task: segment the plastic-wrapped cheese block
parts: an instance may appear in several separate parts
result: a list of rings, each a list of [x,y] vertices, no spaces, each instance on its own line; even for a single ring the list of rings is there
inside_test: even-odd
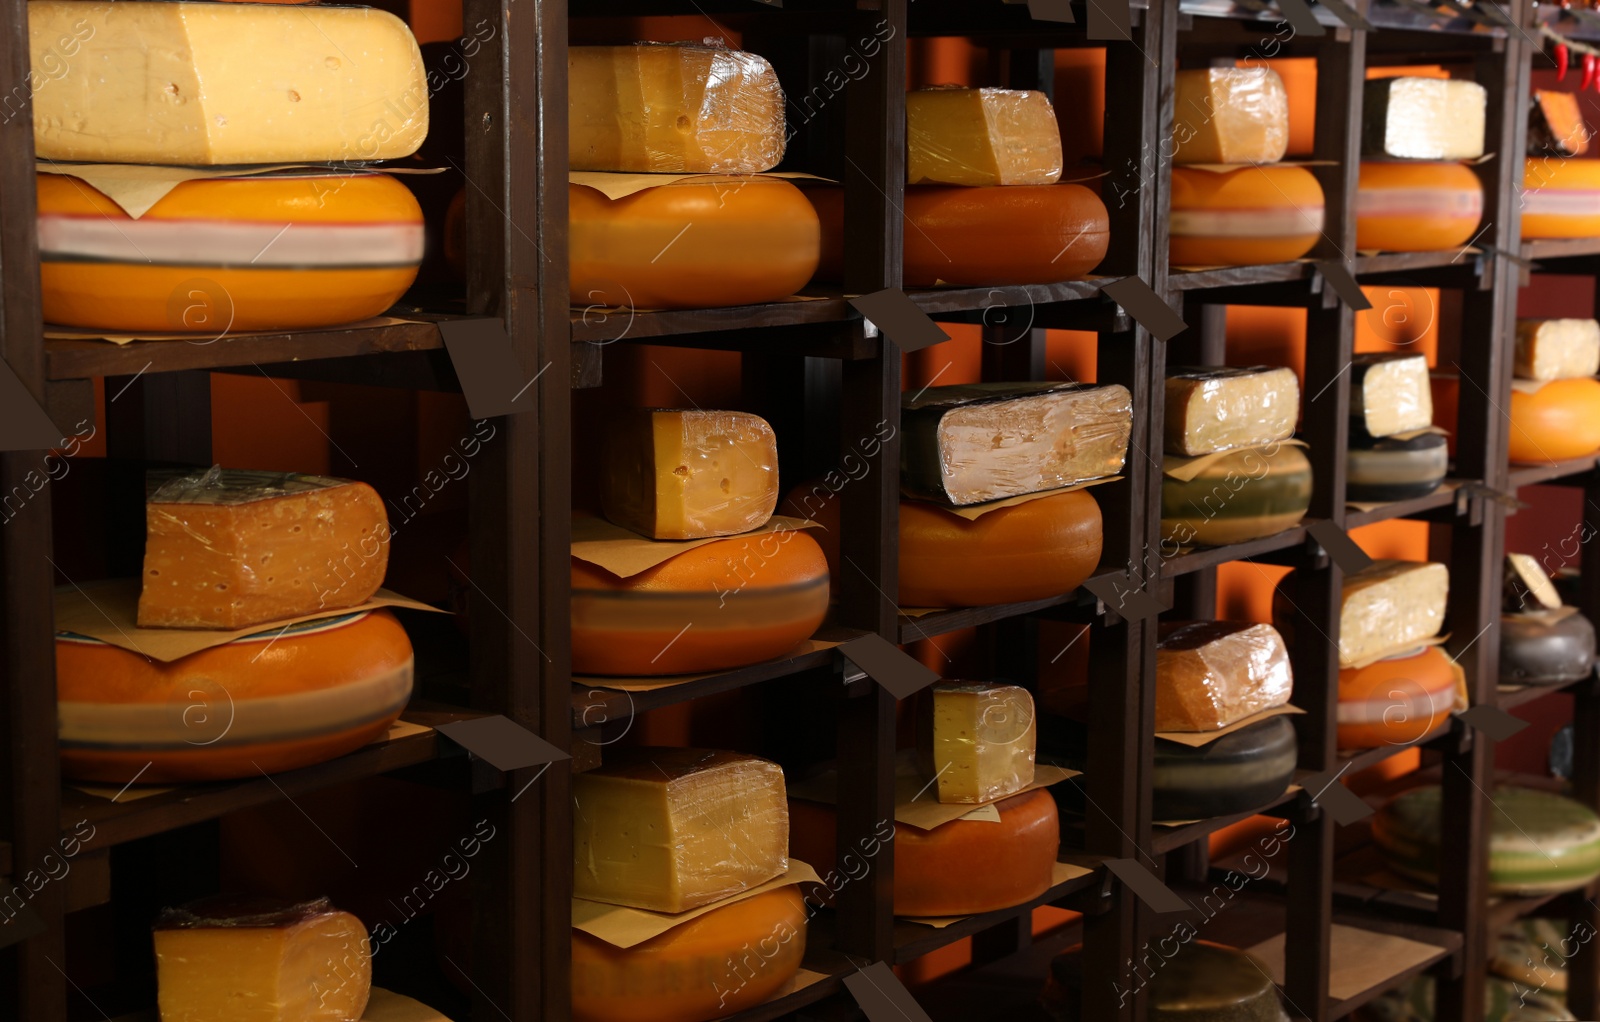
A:
[[[1489,893],[1493,895],[1538,895],[1580,888],[1600,875],[1600,819],[1586,806],[1554,793],[1502,785],[1491,794],[1497,812],[1490,813]],[[1372,836],[1394,871],[1427,884],[1436,884],[1439,866],[1441,794],[1437,784],[1412,789],[1388,802],[1373,819]]]
[[[790,885],[712,910],[631,948],[619,948],[577,929],[572,931],[572,1017],[575,1022],[709,1022],[765,1003],[797,973],[805,951],[808,912],[798,888]]]
[[[1173,455],[1194,456],[1260,445],[1292,436],[1299,412],[1299,382],[1293,370],[1282,367],[1255,366],[1246,368],[1224,367],[1170,367],[1167,371],[1165,395],[1165,450]]]
[[[168,481],[151,494],[146,507],[147,537],[137,623],[142,627],[207,628],[235,630],[261,623],[364,604],[381,585],[387,568],[389,525],[381,497],[366,483],[307,475],[214,468]]]
[[[1291,696],[1293,678],[1287,648],[1281,636],[1271,625],[1215,621],[1189,623],[1162,637],[1157,650],[1155,729],[1159,732],[1189,732],[1217,730],[1266,709],[1286,704]]]
[[[295,904],[277,899],[219,896],[161,912],[153,927],[161,1022],[350,1022],[361,1019],[370,995],[371,955],[366,949],[367,928],[351,913],[335,910],[326,898]]]
[[[1476,159],[1484,154],[1487,90],[1476,82],[1434,78],[1401,77],[1370,80],[1365,85],[1363,116],[1363,154],[1368,157],[1430,160],[1434,161]]]
[[[1512,463],[1548,463],[1586,456],[1600,449],[1600,381],[1589,378],[1546,382],[1530,393],[1513,386],[1509,411],[1508,455]]]
[[[574,896],[584,899],[666,913],[686,912],[763,884],[788,870],[789,821],[783,772],[776,763],[739,753],[685,748],[636,748],[608,755],[605,765],[573,776]]]
[[[1552,319],[1546,320],[1524,319],[1517,322],[1514,373],[1519,378],[1546,382],[1556,380],[1594,376],[1600,369],[1600,323],[1592,319]]]
[[[1589,677],[1594,671],[1596,638],[1593,626],[1586,617],[1572,608],[1501,615],[1501,625],[1499,682],[1503,684],[1526,685],[1563,684]]]
[[[1046,789],[1037,789],[994,803],[1000,822],[959,819],[928,830],[896,822],[892,845],[894,860],[893,907],[896,915],[919,917],[963,916],[998,910],[1030,901],[1050,889],[1061,842],[1057,807]],[[836,807],[802,800],[791,800],[790,853],[794,858],[814,864],[826,875],[838,860]],[[876,835],[862,834],[862,845],[870,844]]]
[[[1113,475],[1123,468],[1131,429],[1131,398],[1126,388],[1116,384],[1101,386],[1070,383],[979,383],[929,388],[905,396],[902,405],[901,475],[904,488],[913,495],[959,507],[1067,486],[1077,482]]]
[[[390,613],[382,610],[315,620],[259,633],[166,663],[73,632],[56,634],[56,663],[62,773],[75,779],[127,783],[137,775],[142,784],[258,776],[321,763],[360,748],[382,735],[406,706],[412,690],[414,656],[405,631]]]
[[[1346,498],[1351,501],[1368,502],[1390,502],[1418,498],[1434,492],[1448,474],[1448,440],[1444,435],[1426,432],[1359,442],[1352,429],[1347,456]]]
[[[1277,991],[1266,966],[1246,952],[1207,941],[1184,942],[1169,937],[1147,979],[1143,972],[1128,974],[1128,985],[1147,994],[1149,1022],[1288,1022]],[[1081,991],[1085,984],[1083,953],[1080,944],[1054,957],[1041,1003],[1056,1022],[1094,1022],[1080,1015]],[[1088,982],[1109,982],[1105,977],[1096,976]]]
[[[1441,563],[1379,560],[1364,570],[1344,577],[1339,639],[1341,665],[1348,666],[1409,649],[1437,634],[1443,624],[1449,585],[1449,570]]]
[[[829,597],[829,572],[820,547],[805,531],[789,531],[715,541],[690,549],[640,573],[622,579],[577,557],[571,561],[573,669],[578,674],[652,676],[721,670],[756,663],[788,652],[813,634],[825,616]]]
[[[1505,558],[1502,593],[1502,609],[1509,613],[1517,613],[1559,608],[1562,604],[1561,595],[1538,559],[1528,554],[1508,553]]]
[[[785,144],[784,94],[771,64],[758,54],[705,46],[647,43],[621,46],[573,46],[568,54],[569,138],[570,168],[579,171],[750,174],[771,170],[782,160]]]
[[[1165,474],[1161,481],[1161,525],[1163,542],[1180,546],[1221,546],[1271,535],[1299,524],[1309,508],[1313,485],[1311,465],[1301,447],[1279,444],[1225,453],[1209,460],[1189,482]],[[1168,454],[1167,463],[1176,459]]]
[[[1214,67],[1176,72],[1173,163],[1272,164],[1284,158],[1289,138],[1289,115],[1287,93],[1279,73],[1263,66],[1249,67]]]
[[[1356,207],[1358,249],[1400,252],[1444,250],[1465,245],[1477,231],[1482,216],[1483,192],[1480,180],[1469,167],[1449,162],[1406,163],[1392,162],[1362,162],[1360,169]]]
[[[429,89],[418,44],[403,21],[384,11],[359,7],[308,7],[290,12],[269,5],[147,2],[90,3],[40,0],[27,7],[32,66],[49,72],[48,86],[34,89],[35,147],[41,160],[198,165],[395,159],[415,152],[428,132]],[[60,41],[73,41],[73,57],[63,60]]]
[[[1350,413],[1352,418],[1352,441],[1362,433],[1367,438],[1381,438],[1422,429],[1433,425],[1433,406],[1428,363],[1425,356],[1394,353],[1362,353],[1352,357]]]
[[[778,497],[778,457],[775,433],[765,419],[744,412],[693,410],[645,410],[619,415],[608,438],[600,494],[607,519],[656,540],[689,540],[742,533],[765,525],[772,515]]]
[[[1526,160],[1522,197],[1521,232],[1525,239],[1575,238],[1600,237],[1600,159],[1557,159],[1539,157]]]
[[[1534,90],[1528,125],[1528,154],[1560,158],[1582,156],[1588,151],[1589,131],[1583,119],[1576,93],[1551,90]]]
[[[1300,258],[1314,247],[1324,225],[1324,199],[1321,186],[1310,172],[1300,167],[1267,165],[1220,173],[1196,168],[1173,168],[1170,222],[1170,262],[1177,266],[1247,265],[1285,262]]]
[[[1049,98],[1043,91],[941,87],[911,91],[906,97],[907,183],[981,186],[1052,185],[1060,178],[1062,167],[1062,150],[1058,124]]]
[[[371,318],[392,306],[414,282],[423,256],[424,229],[421,209],[410,191],[388,174],[324,172],[191,181],[179,184],[136,220],[84,181],[58,174],[37,174],[42,300],[45,320],[59,325],[124,332],[202,333],[211,338],[238,332],[326,327]],[[218,4],[137,3],[122,0],[119,7],[224,7]],[[310,11],[276,11],[289,20]],[[74,0],[69,6],[91,8],[101,5]]]
[[[1461,669],[1438,647],[1426,647],[1419,651],[1410,651],[1358,668],[1342,668],[1338,677],[1337,742],[1339,749],[1361,749],[1412,743],[1442,725],[1453,708]]]
[[[778,300],[794,294],[813,276],[818,262],[820,230],[815,213],[799,189],[780,177],[697,177],[667,182],[612,200],[595,188],[569,184],[569,225],[570,293],[572,305],[658,309],[732,306]]]
[[[1021,686],[978,682],[945,682],[935,685],[921,697],[917,727],[919,766],[924,776],[935,781],[938,802],[955,804],[991,802],[1014,794],[1034,783],[1036,740],[1034,705],[1031,694]]]

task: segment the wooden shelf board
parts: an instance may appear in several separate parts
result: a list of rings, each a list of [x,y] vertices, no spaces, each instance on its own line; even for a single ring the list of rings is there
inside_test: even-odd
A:
[[[1576,238],[1572,239],[1540,239],[1524,240],[1521,245],[1521,256],[1525,259],[1542,263],[1562,259],[1600,256],[1600,238]],[[1596,33],[1596,38],[1600,38],[1600,33]]]
[[[936,928],[899,918],[895,920],[894,937],[895,946],[893,964],[903,964],[963,939],[1019,917],[1031,915],[1034,909],[1060,901],[1080,891],[1088,890],[1104,882],[1101,873],[1097,870],[1056,885],[1038,897],[1019,905],[991,912],[970,916],[943,928]]]
[[[1210,268],[1190,271],[1173,271],[1168,278],[1169,288],[1179,291],[1207,290],[1265,284],[1286,283],[1309,280],[1316,270],[1311,262],[1288,262],[1272,264]]]
[[[1441,488],[1426,496],[1388,503],[1366,512],[1347,508],[1345,523],[1347,529],[1389,520],[1398,519],[1450,506],[1464,499],[1459,488],[1464,483],[1454,479],[1445,481]]]
[[[1304,542],[1307,534],[1304,527],[1298,526],[1273,535],[1228,546],[1198,549],[1162,561],[1160,572],[1161,578],[1170,578],[1237,560],[1247,560],[1254,557],[1291,548]]]
[[[1475,254],[1465,248],[1459,249],[1416,252],[1388,252],[1356,257],[1354,261],[1354,276],[1359,277],[1433,269],[1457,268],[1468,274],[1473,273],[1477,260]]]
[[[1525,486],[1558,481],[1593,470],[1597,462],[1596,454],[1545,465],[1512,465],[1510,469],[1510,486],[1513,492]]]
[[[1299,790],[1288,791],[1266,804],[1243,812],[1207,819],[1177,827],[1154,826],[1152,836],[1152,851],[1157,855],[1161,855],[1205,837],[1222,829],[1285,805],[1299,797]]]
[[[1582,682],[1575,681],[1563,684],[1541,685],[1529,685],[1510,691],[1498,690],[1495,705],[1500,709],[1508,711],[1557,693],[1569,692],[1572,687]]]
[[[901,616],[899,627],[899,643],[906,643],[937,636],[957,630],[1031,614],[1080,601],[1093,601],[1094,597],[1081,587],[1065,594],[1026,602],[940,610],[915,617]]]

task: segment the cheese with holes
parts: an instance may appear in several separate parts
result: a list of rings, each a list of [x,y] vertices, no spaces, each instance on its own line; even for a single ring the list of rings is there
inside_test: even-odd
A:
[[[1411,648],[1435,636],[1443,625],[1449,586],[1449,570],[1441,563],[1379,560],[1363,571],[1345,576],[1342,593],[1339,640],[1341,665],[1349,666]]]
[[[1347,454],[1346,500],[1361,502],[1393,502],[1425,496],[1437,490],[1448,473],[1448,441],[1445,436],[1432,432],[1409,433],[1380,439],[1359,438],[1352,428]]]
[[[1505,560],[1503,590],[1503,609],[1510,613],[1559,608],[1562,604],[1561,595],[1537,558],[1529,554],[1517,553],[1508,553]]]
[[[1401,653],[1358,668],[1341,668],[1338,680],[1337,739],[1339,749],[1359,749],[1408,744],[1422,738],[1444,724],[1455,703],[1458,686],[1464,677],[1461,667],[1436,646]]]
[[[574,776],[574,893],[578,898],[666,913],[688,911],[763,884],[788,870],[789,821],[782,768],[769,761],[733,752],[678,748],[640,748],[618,753],[610,763]]]
[[[1582,116],[1577,94],[1572,92],[1551,90],[1535,90],[1528,125],[1528,154],[1561,158],[1582,156],[1589,150],[1590,133]]]
[[[326,898],[297,905],[276,899],[218,896],[162,912],[153,926],[161,1022],[358,1022],[369,1000],[372,958],[365,926],[352,914],[335,910]]]
[[[1363,155],[1372,158],[1444,160],[1476,159],[1484,154],[1487,90],[1473,81],[1416,77],[1397,77],[1366,81],[1363,114]]]
[[[936,798],[942,803],[987,803],[1014,794],[1033,783],[1036,746],[1034,703],[1031,694],[1021,686],[970,682],[945,682],[936,685],[922,697],[918,726],[919,765],[925,777],[936,781]]]
[[[1155,727],[1156,731],[1215,731],[1261,711],[1286,704],[1292,692],[1293,678],[1287,648],[1280,634],[1270,625],[1227,622],[1194,622],[1173,630],[1160,641],[1157,652]]]
[[[1168,368],[1165,395],[1165,451],[1175,455],[1194,456],[1260,445],[1292,436],[1299,413],[1299,383],[1294,371],[1285,367],[1243,367]]]
[[[1558,319],[1540,320],[1524,319],[1517,322],[1514,373],[1519,378],[1540,381],[1548,381],[1594,376],[1600,369],[1600,323],[1593,319]]]
[[[1524,239],[1583,238],[1600,237],[1600,159],[1562,159],[1546,157],[1530,157],[1526,160],[1523,184],[1521,214],[1521,232]]]
[[[614,523],[658,540],[688,540],[743,533],[767,524],[778,497],[778,457],[775,433],[763,418],[739,411],[647,410],[620,415],[609,438],[601,480],[602,503],[606,517]]]
[[[568,53],[569,168],[581,171],[748,174],[770,170],[782,160],[785,146],[784,94],[772,65],[758,54],[707,46],[645,43],[619,46],[573,46]]]
[[[1284,157],[1289,141],[1289,104],[1283,81],[1276,71],[1263,66],[1247,67],[1216,67],[1177,71],[1175,86],[1174,137],[1174,164],[1248,164],[1275,163]]]
[[[1425,356],[1390,353],[1362,353],[1352,357],[1350,412],[1352,419],[1352,436],[1362,433],[1371,438],[1381,438],[1426,428],[1433,424],[1433,405],[1428,363]]]
[[[1508,454],[1512,463],[1551,463],[1590,455],[1600,448],[1600,382],[1589,377],[1530,384],[1526,389],[1520,380],[1513,386],[1509,414]]]
[[[1298,524],[1309,509],[1313,485],[1312,467],[1302,447],[1285,444],[1274,444],[1204,457],[1197,473],[1188,481],[1164,472],[1161,481],[1161,527],[1164,544],[1182,547],[1228,545],[1281,532]],[[1167,454],[1162,465],[1169,473],[1182,459]]]
[[[169,481],[156,490],[147,503],[147,536],[138,619],[140,627],[211,628],[230,630],[320,611],[359,606],[379,588],[386,573],[389,529],[383,501],[368,484],[317,476],[215,468]]]
[[[39,0],[27,6],[32,65],[42,73],[33,97],[36,155],[49,160],[199,165],[395,159],[415,153],[428,131],[429,89],[419,48],[407,25],[391,13],[363,7],[308,7],[291,12],[269,5],[145,2],[88,3]]]
[[[1058,124],[1048,96],[1039,91],[992,88],[957,88],[942,87],[911,91],[906,98],[907,146],[907,181],[911,184],[942,184],[972,186],[1053,185],[1061,175],[1063,158]]]
[[[1117,474],[1124,464],[1131,428],[1132,406],[1128,389],[1115,384],[1101,386],[1066,383],[979,383],[929,388],[905,396],[902,406],[902,482],[909,493],[958,507],[1068,486],[1076,482]]]
[[[1267,264],[1298,260],[1315,246],[1324,226],[1324,194],[1315,176],[1303,167],[1263,165],[1222,172],[1190,167],[1173,168],[1170,222],[1170,263],[1180,267]]]
[[[1356,201],[1357,249],[1397,252],[1432,251],[1460,248],[1472,240],[1478,230],[1483,208],[1483,187],[1477,175],[1470,167],[1451,162],[1365,162],[1361,163]]]

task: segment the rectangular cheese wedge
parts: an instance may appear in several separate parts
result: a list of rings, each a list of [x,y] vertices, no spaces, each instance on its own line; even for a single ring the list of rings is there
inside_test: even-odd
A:
[[[609,438],[602,475],[602,502],[605,516],[614,523],[656,540],[688,540],[742,533],[763,526],[772,515],[778,496],[778,458],[775,434],[766,420],[752,414],[728,411],[648,410],[622,416]]]
[[[1265,67],[1213,67],[1176,72],[1173,163],[1181,164],[1273,163],[1282,160],[1288,147],[1289,121],[1287,93],[1279,73]]]
[[[902,485],[912,495],[957,506],[973,504],[1056,488],[1117,473],[1124,464],[1131,427],[1131,396],[1123,386],[1062,383],[980,383],[924,389],[920,394],[906,393],[902,406]]]
[[[1036,748],[1036,730],[1033,698],[1026,689],[1014,685],[968,682],[938,683],[922,696],[918,725],[918,758],[924,776],[935,783],[938,802],[958,804],[991,802],[1019,792],[1033,783]]]
[[[1343,584],[1339,642],[1341,664],[1349,666],[1414,649],[1438,633],[1443,624],[1448,595],[1449,577],[1445,564],[1384,560],[1375,562],[1364,571],[1345,577]]]
[[[201,165],[393,159],[415,153],[428,132],[429,89],[418,44],[405,23],[390,13],[370,8],[171,2],[36,0],[27,5],[31,57],[41,79],[34,95],[35,143],[39,157],[54,160]]]
[[[452,1022],[447,1017],[420,1002],[382,989],[373,988],[362,1022]]]
[[[1449,79],[1401,77],[1372,80],[1365,83],[1363,122],[1363,156],[1374,158],[1445,160],[1474,159],[1484,155],[1487,90],[1476,82]]]
[[[641,748],[619,754],[614,762],[574,776],[574,893],[578,898],[666,913],[685,912],[755,887],[787,871],[788,813],[783,772],[777,764],[740,753],[678,748]]]
[[[907,95],[907,179],[910,184],[931,183],[972,186],[1053,185],[1061,176],[1063,156],[1058,124],[1048,96],[1044,92],[993,88],[941,88],[914,90]]]
[[[1506,555],[1503,588],[1503,609],[1511,614],[1557,608],[1562,605],[1562,600],[1554,584],[1536,557],[1527,554],[1511,553]]]
[[[1388,353],[1364,353],[1353,356],[1351,371],[1350,415],[1358,433],[1363,430],[1370,437],[1381,438],[1425,428],[1433,424],[1433,405],[1429,367],[1425,356]]]
[[[1590,133],[1583,119],[1576,94],[1568,91],[1536,90],[1528,122],[1528,154],[1566,158],[1584,155],[1588,151]]]
[[[674,44],[645,43],[621,46],[576,46],[569,48],[569,168],[580,171],[751,174],[770,170],[781,161],[785,147],[785,97],[775,72],[767,60],[757,54],[714,47]]]
[[[1284,367],[1173,367],[1168,370],[1165,397],[1165,450],[1174,455],[1195,456],[1261,445],[1292,436],[1299,413],[1299,383],[1294,371]]]
[[[362,1018],[369,999],[372,955],[366,927],[352,914],[335,910],[325,898],[299,905],[272,899],[221,896],[162,912],[153,926],[161,1022],[353,1022]]]
[[[1514,361],[1514,375],[1519,378],[1544,382],[1592,376],[1600,369],[1600,323],[1592,319],[1560,319],[1540,320],[1518,320]]]
[[[137,621],[141,627],[240,629],[251,625],[364,604],[380,586],[386,573],[389,538],[388,520],[381,497],[365,483],[309,475],[214,469],[163,483],[147,501],[147,537]]]
[[[1195,622],[1173,629],[1158,644],[1155,725],[1156,732],[1196,732],[1218,730],[1261,711],[1287,704],[1293,688],[1292,671],[1286,644],[1276,629],[1269,625],[1228,622]]]

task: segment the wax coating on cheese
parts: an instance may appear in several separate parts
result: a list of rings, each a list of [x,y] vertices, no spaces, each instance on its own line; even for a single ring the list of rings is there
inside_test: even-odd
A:
[[[1174,164],[1246,164],[1273,163],[1283,159],[1289,140],[1288,96],[1279,73],[1268,67],[1216,67],[1178,71],[1175,84],[1174,141]]]
[[[1468,166],[1450,162],[1362,161],[1356,203],[1357,249],[1402,252],[1455,249],[1467,244],[1477,232],[1483,210],[1483,187],[1476,173]]]
[[[1594,376],[1600,369],[1600,323],[1593,319],[1524,319],[1517,322],[1514,373],[1519,378],[1544,382]]]
[[[1487,90],[1476,82],[1436,78],[1398,77],[1366,81],[1363,114],[1363,154],[1367,157],[1436,160],[1476,159],[1484,154]]]
[[[653,539],[689,540],[747,532],[767,524],[778,497],[778,456],[775,433],[764,419],[744,412],[697,410],[648,410],[620,416],[609,438],[601,484],[603,505],[607,519]]]
[[[1448,472],[1448,441],[1445,436],[1432,432],[1409,433],[1378,439],[1360,437],[1352,427],[1347,454],[1346,499],[1360,502],[1390,502],[1413,499],[1433,492],[1441,485]]]
[[[1324,195],[1316,177],[1303,167],[1262,165],[1221,172],[1189,167],[1173,168],[1169,252],[1172,265],[1188,267],[1277,263],[1297,259],[1312,250],[1324,226]]]
[[[1340,749],[1358,749],[1411,743],[1429,734],[1444,723],[1455,704],[1458,683],[1464,678],[1461,668],[1438,647],[1426,647],[1418,651],[1409,651],[1357,668],[1341,668],[1338,679],[1337,742]]]
[[[1173,937],[1146,985],[1149,1022],[1286,1022],[1278,991],[1265,965],[1245,952],[1206,941],[1184,942]],[[1085,981],[1082,948],[1080,944],[1054,957],[1042,1002],[1060,1022],[1082,1022],[1076,1009]],[[1106,982],[1097,975],[1088,982]],[[1145,978],[1142,972],[1134,982]]]
[[[1509,410],[1508,454],[1512,463],[1549,463],[1586,456],[1600,449],[1600,381],[1586,377],[1531,384],[1526,390],[1520,381],[1514,381]]]
[[[1194,622],[1172,630],[1158,645],[1155,726],[1157,731],[1208,731],[1223,728],[1263,710],[1286,704],[1292,691],[1293,677],[1286,645],[1277,630],[1270,625],[1229,622]]]
[[[919,711],[918,732],[919,765],[924,775],[936,782],[937,801],[957,804],[990,802],[1014,794],[1033,783],[1036,742],[1034,706],[1031,694],[1021,686],[972,682],[945,682],[936,685],[924,695]]]
[[[1585,158],[1557,159],[1530,156],[1525,163],[1522,197],[1522,236],[1527,239],[1600,237],[1600,159]]]
[[[1403,650],[1436,636],[1443,624],[1449,585],[1449,570],[1441,563],[1378,560],[1365,570],[1346,576],[1343,583],[1339,640],[1341,665],[1349,666]]]
[[[1180,547],[1226,545],[1278,533],[1299,523],[1309,508],[1313,485],[1312,466],[1301,447],[1277,443],[1258,448],[1250,448],[1194,459],[1200,465],[1196,474],[1187,481],[1165,471],[1161,480],[1161,524],[1163,543]],[[1182,459],[1167,454],[1162,463],[1167,471]]]
[[[908,183],[978,186],[1053,185],[1062,172],[1062,150],[1058,124],[1047,94],[1029,90],[941,87],[911,91],[906,97]]]
[[[1165,451],[1187,457],[1261,445],[1292,436],[1299,413],[1299,382],[1292,369],[1260,366],[1244,368],[1220,367],[1169,367],[1166,382]]]
[[[1596,644],[1594,628],[1588,619],[1573,608],[1502,614],[1501,625],[1499,682],[1508,685],[1563,684],[1589,677],[1594,671]]]

